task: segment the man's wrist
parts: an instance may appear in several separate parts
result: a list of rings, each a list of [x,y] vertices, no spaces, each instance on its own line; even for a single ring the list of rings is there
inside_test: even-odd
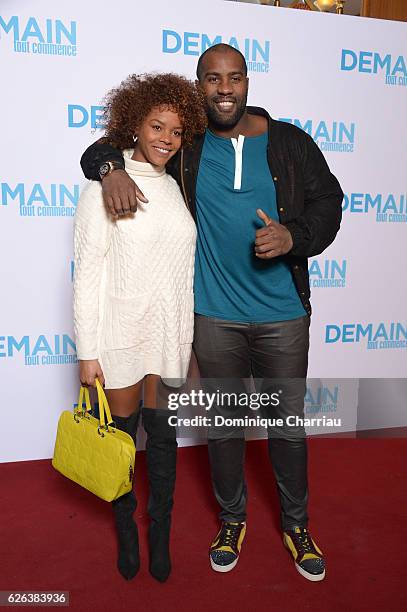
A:
[[[294,243],[292,235],[289,229],[287,228],[285,228],[287,232],[287,247],[286,254],[287,254],[292,250]]]
[[[99,166],[98,173],[101,181],[108,176],[113,172],[116,170],[124,170],[125,168],[124,162],[120,161],[108,161],[104,162]]]
[[[284,224],[284,226],[289,232],[291,236],[292,244],[291,248],[289,252],[293,251],[301,240],[302,238],[302,232],[295,222],[289,222]]]

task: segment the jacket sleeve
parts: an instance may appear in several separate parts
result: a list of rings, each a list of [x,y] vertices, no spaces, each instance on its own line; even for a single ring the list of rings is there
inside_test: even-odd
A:
[[[330,171],[327,163],[322,153],[317,145],[309,135],[304,133],[305,140],[303,154],[304,192],[304,212],[297,218],[284,224],[291,233],[293,241],[293,247],[289,254],[302,257],[308,257],[320,254],[332,243],[339,229],[342,216],[342,205],[343,193],[338,181]]]
[[[109,161],[115,161],[122,162],[124,167],[124,159],[121,150],[114,147],[109,144],[104,143],[102,138],[94,143],[86,149],[81,158],[80,163],[83,173],[88,180],[100,181],[98,170],[103,163]]]
[[[74,327],[78,360],[98,359],[98,327],[100,320],[100,293],[104,259],[108,251],[114,222],[109,219],[103,205],[101,187],[96,183],[90,183],[82,192],[77,207],[74,224]]]

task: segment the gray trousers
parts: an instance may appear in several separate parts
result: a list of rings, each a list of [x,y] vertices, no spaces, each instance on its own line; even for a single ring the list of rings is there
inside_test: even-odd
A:
[[[279,392],[279,405],[262,408],[262,416],[282,419],[284,424],[268,428],[268,442],[269,454],[276,479],[281,509],[281,523],[284,530],[294,526],[306,526],[308,521],[307,508],[308,493],[307,476],[307,448],[304,428],[300,426],[286,426],[286,417],[303,417],[309,343],[309,317],[274,323],[238,323],[199,315],[195,315],[194,347],[203,387],[206,392],[239,393],[247,392],[247,380],[253,377],[257,392],[265,393]],[[221,509],[220,516],[222,521],[241,522],[246,520],[247,489],[244,477],[244,465],[245,443],[243,427],[212,427],[208,433],[208,448],[214,492]],[[220,414],[226,418],[243,416],[243,409],[236,405],[216,404],[211,415]]]

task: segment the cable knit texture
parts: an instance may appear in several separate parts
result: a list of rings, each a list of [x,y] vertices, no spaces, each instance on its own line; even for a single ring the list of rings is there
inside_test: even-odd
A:
[[[99,359],[106,381],[106,388],[122,388],[136,383],[149,373],[157,374],[166,379],[185,379],[188,370],[193,334],[193,270],[196,236],[196,228],[175,181],[168,175],[149,164],[130,160],[133,151],[124,151],[126,170],[150,201],[141,205],[134,216],[112,221],[105,210],[100,183],[91,181],[83,191],[77,206],[74,228],[74,249],[75,265],[74,288],[74,321],[78,359]]]

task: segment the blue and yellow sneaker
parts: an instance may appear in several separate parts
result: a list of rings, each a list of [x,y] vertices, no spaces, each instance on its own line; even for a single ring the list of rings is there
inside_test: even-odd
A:
[[[285,545],[291,553],[294,560],[296,568],[301,575],[311,581],[322,581],[325,577],[325,564],[322,551],[320,550],[312,539],[306,527],[294,527],[284,532],[283,539]]]
[[[210,552],[210,560],[212,569],[218,572],[228,572],[234,568],[238,561],[242,544],[246,531],[246,523],[223,522],[220,530],[211,545]]]

